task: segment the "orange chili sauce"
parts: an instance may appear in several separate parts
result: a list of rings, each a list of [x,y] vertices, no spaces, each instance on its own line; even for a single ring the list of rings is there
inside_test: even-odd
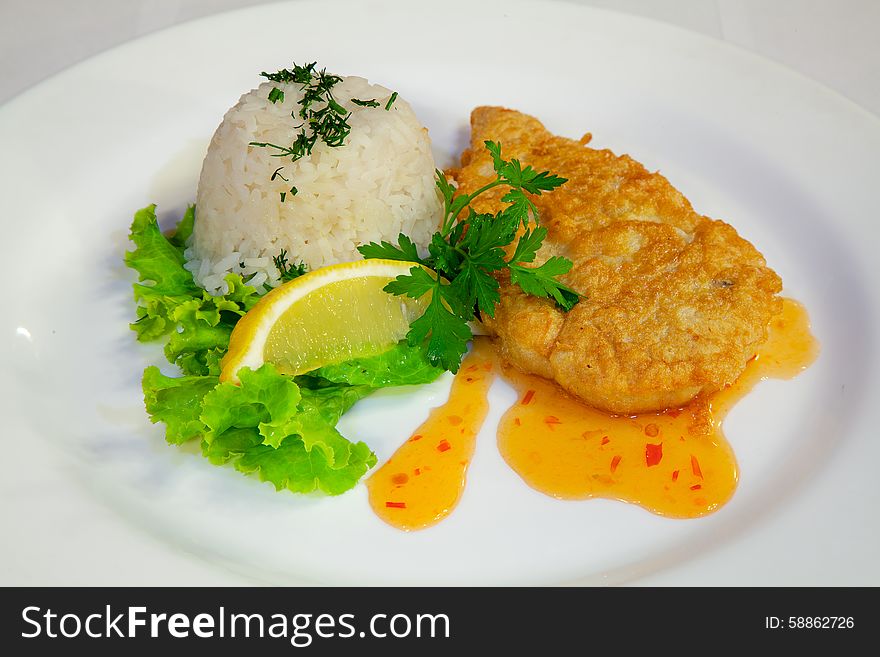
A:
[[[585,406],[546,379],[522,373],[506,365],[502,371],[519,393],[519,401],[503,416],[498,429],[498,448],[508,464],[533,488],[560,499],[611,498],[637,504],[659,515],[688,519],[711,513],[730,499],[737,485],[737,467],[735,457],[721,430],[721,423],[728,410],[763,378],[791,378],[811,364],[818,354],[818,344],[810,332],[808,315],[801,304],[785,298],[783,312],[771,321],[768,339],[735,383],[709,396],[700,396],[683,408],[634,416],[614,416]]]
[[[488,340],[475,340],[472,351],[464,360],[453,382],[448,402],[432,411],[429,417],[392,456],[388,461],[367,480],[370,504],[380,518],[395,527],[405,530],[421,529],[437,523],[449,514],[459,501],[465,485],[467,469],[475,447],[475,439],[489,410],[487,394],[494,376],[493,353]]]
[[[784,299],[783,312],[771,321],[768,338],[735,383],[711,395],[699,397],[683,408],[632,416],[616,416],[585,406],[548,380],[502,365],[502,374],[519,391],[519,401],[500,419],[497,445],[506,462],[533,488],[560,499],[610,498],[638,504],[652,512],[669,517],[694,518],[713,512],[730,499],[737,485],[737,466],[733,451],[721,432],[721,422],[733,405],[764,378],[792,378],[811,364],[818,354],[818,344],[811,333],[806,309],[796,301]],[[495,358],[489,341],[477,338],[454,380],[448,402],[432,411],[429,417],[378,471],[367,480],[370,504],[380,518],[398,529],[411,530],[432,526],[448,515],[461,497],[477,435],[488,411],[487,393],[495,374]]]

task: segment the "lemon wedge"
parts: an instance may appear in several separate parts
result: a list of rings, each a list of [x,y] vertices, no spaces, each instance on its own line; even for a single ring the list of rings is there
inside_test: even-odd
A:
[[[408,273],[416,263],[377,259],[370,259],[320,268],[273,289],[239,320],[231,335],[228,351],[221,362],[221,381],[238,382],[237,371],[246,366],[255,369],[268,361],[285,374],[301,374],[323,366],[385,351],[405,337],[411,322],[423,313],[429,302],[429,295],[416,300],[383,292],[383,287],[397,276]]]

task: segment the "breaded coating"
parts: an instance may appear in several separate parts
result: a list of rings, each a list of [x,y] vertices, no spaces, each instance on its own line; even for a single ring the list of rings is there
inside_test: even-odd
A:
[[[501,296],[494,319],[483,317],[487,328],[499,338],[502,355],[520,369],[549,378],[590,405],[616,414],[633,414],[682,406],[700,393],[710,393],[734,381],[766,337],[769,319],[781,310],[781,280],[756,249],[729,225],[697,214],[686,199],[660,173],[651,173],[630,157],[587,147],[588,136],[580,142],[551,135],[538,120],[512,110],[482,106],[472,112],[472,146],[462,154],[462,167],[451,172],[463,192],[472,192],[495,178],[490,156],[482,145],[487,138],[501,143],[503,156],[567,178],[568,182],[554,192],[533,199],[548,233],[535,264],[540,264],[553,255],[563,255],[575,263],[561,281],[585,296],[571,312],[563,313],[552,301],[529,296],[502,277]],[[497,212],[504,189],[496,188],[476,199],[474,209],[481,212]]]

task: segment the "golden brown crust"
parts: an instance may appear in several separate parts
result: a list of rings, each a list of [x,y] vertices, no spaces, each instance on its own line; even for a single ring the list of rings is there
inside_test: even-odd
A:
[[[575,264],[563,282],[586,296],[570,313],[563,313],[550,301],[525,295],[503,278],[495,319],[485,318],[486,327],[498,335],[504,356],[523,370],[551,378],[589,404],[616,413],[634,413],[680,406],[701,392],[711,392],[735,380],[766,336],[768,320],[781,310],[781,282],[758,251],[728,224],[698,215],[687,200],[660,173],[651,173],[632,158],[586,147],[580,142],[550,135],[536,119],[511,110],[482,107],[472,113],[472,142],[454,176],[463,192],[472,192],[494,177],[491,160],[482,143],[486,138],[501,142],[505,159],[517,158],[539,170],[551,170],[569,181],[551,194],[535,198],[542,224],[548,228],[548,237],[538,256],[538,264],[554,253],[570,258]],[[497,212],[503,191],[497,188],[476,200],[475,210]]]

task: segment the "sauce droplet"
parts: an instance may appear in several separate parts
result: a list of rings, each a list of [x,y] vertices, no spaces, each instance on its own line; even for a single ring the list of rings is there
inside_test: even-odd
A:
[[[475,442],[489,409],[487,393],[494,376],[492,346],[486,339],[475,339],[471,353],[465,358],[452,384],[448,401],[432,411],[429,417],[380,469],[367,480],[370,503],[375,513],[384,521],[399,529],[414,530],[431,526],[446,517],[458,503],[465,485],[467,469],[474,450]]]

